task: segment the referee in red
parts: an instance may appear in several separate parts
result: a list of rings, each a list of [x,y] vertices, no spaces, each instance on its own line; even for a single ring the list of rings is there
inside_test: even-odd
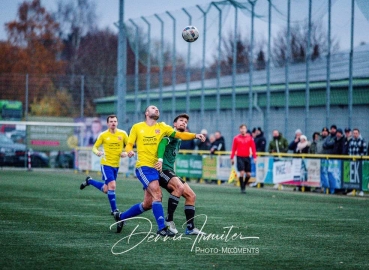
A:
[[[255,143],[250,133],[247,132],[247,125],[243,124],[239,126],[240,134],[234,137],[232,145],[231,155],[230,157],[232,165],[234,164],[234,157],[236,154],[237,160],[237,170],[240,172],[239,179],[241,189],[241,193],[246,193],[245,189],[248,182],[251,176],[251,155],[253,156],[255,164],[257,159],[256,148]]]

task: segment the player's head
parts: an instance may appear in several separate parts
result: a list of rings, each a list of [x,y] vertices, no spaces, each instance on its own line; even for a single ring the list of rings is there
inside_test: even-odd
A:
[[[159,110],[156,106],[152,105],[151,105],[147,107],[145,111],[145,119],[149,119],[158,120],[160,116],[160,112]]]
[[[118,124],[117,116],[115,115],[109,115],[107,118],[107,124],[109,129],[111,130],[115,130],[117,128]]]
[[[241,124],[239,127],[239,130],[242,135],[245,135],[247,132],[247,126],[245,124]]]
[[[173,125],[178,131],[183,132],[185,131],[189,120],[189,116],[186,114],[184,113],[177,116],[176,117],[173,122]]]

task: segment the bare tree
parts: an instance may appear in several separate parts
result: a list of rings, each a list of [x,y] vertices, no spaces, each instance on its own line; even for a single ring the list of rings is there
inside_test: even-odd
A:
[[[306,22],[304,25],[300,24],[296,24],[291,27],[290,32],[290,37],[291,63],[296,63],[305,62],[306,58],[308,43],[308,25]],[[311,37],[310,41],[311,47],[311,60],[315,60],[328,51],[327,45],[328,43],[328,37],[322,26],[322,24],[317,22],[313,22],[311,26]],[[277,66],[284,66],[286,62],[287,56],[287,27],[286,29],[281,30],[274,39],[273,50],[273,60]],[[338,41],[334,38],[332,38],[332,52],[339,50],[339,45]]]

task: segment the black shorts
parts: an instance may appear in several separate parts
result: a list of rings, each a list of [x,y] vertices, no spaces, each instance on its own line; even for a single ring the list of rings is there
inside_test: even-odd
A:
[[[251,159],[248,157],[238,157],[237,155],[237,170],[240,171],[251,172]]]
[[[166,189],[169,193],[173,192],[173,190],[169,189],[168,186],[169,181],[174,177],[178,177],[182,183],[186,183],[180,177],[176,176],[176,175],[173,171],[169,170],[164,170],[160,172],[160,174],[159,183],[162,188]]]

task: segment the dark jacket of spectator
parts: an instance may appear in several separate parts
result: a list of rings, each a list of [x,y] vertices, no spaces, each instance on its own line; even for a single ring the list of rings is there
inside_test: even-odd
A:
[[[335,143],[336,136],[335,132],[333,135],[332,133],[324,140],[323,147],[323,154],[333,154],[334,145]]]
[[[180,149],[183,150],[194,150],[196,145],[195,146],[195,141],[193,140],[182,140],[181,142]]]
[[[286,153],[288,150],[288,142],[282,135],[280,132],[278,137],[273,137],[273,139],[269,144],[268,151],[271,153]]]
[[[211,153],[214,154],[216,150],[217,151],[226,151],[225,145],[225,141],[223,136],[220,136],[222,137],[216,139],[211,145],[210,150]]]
[[[321,139],[320,137],[320,133],[318,132],[314,132],[312,137],[312,141],[309,149],[309,153],[314,154],[316,154],[318,151],[318,143]]]
[[[266,148],[266,140],[264,136],[264,132],[263,132],[260,127],[260,130],[258,127],[258,129],[260,132],[260,134],[256,135],[256,138],[255,136],[254,140],[256,147],[256,151],[259,152],[265,152]]]
[[[344,154],[344,151],[345,137],[343,136],[339,138],[337,137],[335,137],[335,141],[334,146],[332,153],[333,154],[340,155]]]
[[[344,141],[343,154],[346,155],[350,154],[349,153],[349,146],[352,139],[352,137],[347,138],[346,136],[344,139]]]

